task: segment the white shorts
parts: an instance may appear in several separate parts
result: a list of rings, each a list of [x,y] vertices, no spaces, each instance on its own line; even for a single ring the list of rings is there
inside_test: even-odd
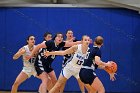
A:
[[[34,67],[23,67],[22,72],[26,73],[28,76],[28,78],[30,78],[32,74],[34,77],[37,75],[36,71]]]
[[[71,67],[64,67],[61,72],[61,76],[62,74],[65,78],[69,79],[72,75],[73,76],[77,79],[79,79],[79,71],[81,70],[73,67],[69,68]]]

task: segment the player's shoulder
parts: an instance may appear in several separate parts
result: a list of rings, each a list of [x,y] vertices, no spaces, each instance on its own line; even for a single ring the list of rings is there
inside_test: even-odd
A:
[[[44,42],[50,43],[54,43],[54,41],[53,40],[49,40]]]
[[[28,47],[28,45],[24,45],[23,47]]]
[[[46,46],[51,46],[55,44],[53,40],[50,40],[45,42]]]
[[[95,50],[99,50],[101,49],[97,46],[93,46],[92,49]]]
[[[24,46],[19,49],[22,49],[27,50],[28,49],[28,45],[24,45]]]

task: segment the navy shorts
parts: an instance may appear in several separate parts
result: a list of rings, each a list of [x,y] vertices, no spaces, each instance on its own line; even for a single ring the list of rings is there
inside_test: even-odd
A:
[[[39,61],[41,62],[36,61],[34,67],[35,65],[35,69],[36,71],[38,76],[44,72],[49,73],[53,71],[54,70],[51,66],[51,64],[47,64],[47,62],[43,62]]]
[[[90,84],[91,85],[96,77],[97,77],[94,70],[90,69],[81,68],[79,75],[79,76],[81,80],[84,84]]]

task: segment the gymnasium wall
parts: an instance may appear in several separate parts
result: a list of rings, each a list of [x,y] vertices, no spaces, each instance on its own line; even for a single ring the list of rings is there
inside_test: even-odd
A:
[[[43,39],[43,34],[48,31],[54,34],[60,32],[65,33],[67,29],[72,29],[76,38],[80,40],[83,34],[87,34],[93,39],[98,35],[104,36],[104,45],[102,48],[102,60],[105,61],[111,60],[115,61],[118,65],[118,70],[116,78],[117,80],[113,82],[109,80],[109,75],[105,71],[101,70],[97,70],[97,74],[103,83],[105,87],[106,91],[111,92],[140,92],[140,73],[139,75],[140,67],[139,69],[140,61],[140,21],[140,15],[135,11],[125,9],[117,8],[0,8],[0,90],[10,90],[13,83],[14,83],[15,79],[22,69],[22,62],[21,58],[15,61],[12,58],[13,54],[17,52],[19,48],[25,45],[27,36],[33,34],[36,38],[36,44],[41,43]],[[39,86],[40,82],[37,78],[32,77],[24,82],[19,88],[19,90],[37,91]],[[77,83],[76,79],[72,77],[66,84],[65,91],[80,91]],[[62,57],[58,56],[54,62],[53,61],[53,66],[57,76],[58,77],[61,70]]]

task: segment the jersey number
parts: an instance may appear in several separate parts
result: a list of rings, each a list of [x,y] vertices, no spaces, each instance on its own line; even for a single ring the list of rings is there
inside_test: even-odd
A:
[[[78,65],[82,65],[83,61],[78,60],[77,63]]]
[[[35,58],[34,57],[30,59],[29,62],[31,63],[35,63]]]

